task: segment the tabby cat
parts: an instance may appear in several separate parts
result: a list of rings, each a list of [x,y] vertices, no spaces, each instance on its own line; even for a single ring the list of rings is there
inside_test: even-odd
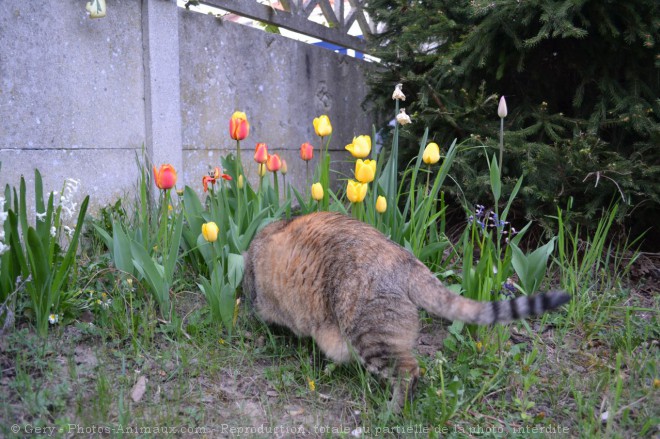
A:
[[[446,319],[485,325],[508,322],[554,309],[569,301],[570,295],[556,291],[499,302],[479,302],[462,297],[448,290],[423,263],[402,247],[387,238],[371,226],[338,213],[318,212],[292,219],[272,223],[259,232],[245,254],[243,289],[257,313],[264,321],[286,326],[299,336],[311,336],[327,357],[338,363],[349,361],[354,353],[369,371],[391,380],[393,385],[392,409],[398,409],[412,393],[412,387],[420,373],[413,351],[418,335],[418,307]]]

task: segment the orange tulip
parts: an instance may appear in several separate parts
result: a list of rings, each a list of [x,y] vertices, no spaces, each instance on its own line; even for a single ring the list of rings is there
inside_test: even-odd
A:
[[[266,164],[268,171],[272,172],[276,172],[281,169],[282,163],[282,162],[278,154],[274,154],[272,155],[268,155],[267,163]]]
[[[282,159],[281,161],[281,165],[280,172],[283,174],[281,175],[286,175],[288,171],[288,168],[287,163],[285,159]]]
[[[177,175],[176,171],[172,165],[168,164],[164,164],[157,170],[156,166],[153,166],[154,179],[155,183],[158,188],[163,190],[170,189],[175,186],[177,179]]]
[[[230,137],[235,140],[243,140],[248,136],[249,132],[249,125],[245,112],[238,112],[233,113],[230,120],[229,129],[230,133]]]
[[[266,163],[268,159],[269,154],[268,156],[267,144],[265,143],[257,143],[254,156],[254,160],[258,163],[260,164],[264,164]]]
[[[300,150],[300,155],[302,160],[307,161],[312,160],[313,156],[313,145],[310,145],[312,144],[306,142],[301,145]]]

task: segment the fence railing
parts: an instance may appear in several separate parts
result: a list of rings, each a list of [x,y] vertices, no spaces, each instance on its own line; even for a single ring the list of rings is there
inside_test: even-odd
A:
[[[371,24],[363,8],[365,0],[350,0],[346,2],[342,0],[282,0],[278,2],[284,9],[276,9],[253,0],[207,0],[199,3],[225,10],[248,18],[277,26],[340,46],[362,52],[366,52],[366,44],[365,40],[372,32]],[[310,20],[309,17],[318,6],[329,26],[325,26]],[[347,32],[357,23],[364,38],[351,35]]]

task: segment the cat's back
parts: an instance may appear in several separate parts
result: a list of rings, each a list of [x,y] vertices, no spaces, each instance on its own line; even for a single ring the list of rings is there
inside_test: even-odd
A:
[[[267,226],[256,236],[251,245],[251,258],[265,262],[268,265],[278,266],[285,264],[288,271],[300,265],[311,265],[320,270],[323,266],[332,265],[336,268],[344,263],[349,263],[353,266],[363,266],[368,261],[377,257],[381,263],[387,263],[387,259],[399,258],[403,249],[393,243],[374,228],[364,223],[337,212],[316,212],[289,220],[278,221]]]
[[[275,222],[262,229],[253,240],[247,253],[244,281],[244,290],[253,302],[258,313],[267,320],[288,326],[300,334],[313,332],[313,326],[321,322],[338,319],[346,323],[361,313],[361,307],[384,289],[405,284],[405,271],[400,271],[412,256],[402,248],[368,225],[339,213],[317,212],[289,220]]]

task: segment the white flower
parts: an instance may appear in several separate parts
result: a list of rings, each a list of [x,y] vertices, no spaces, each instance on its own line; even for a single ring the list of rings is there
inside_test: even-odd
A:
[[[401,124],[402,125],[410,124],[412,122],[409,116],[405,113],[405,109],[401,109],[399,114],[396,117],[397,122]]]
[[[58,323],[59,319],[59,318],[58,314],[50,314],[48,319],[50,324],[54,324]]]
[[[73,232],[74,234],[75,229],[68,226],[63,226],[63,229],[68,236],[72,236]]]
[[[0,212],[0,225],[2,225],[7,218],[8,214],[8,212]]]
[[[505,118],[508,114],[506,102],[504,96],[501,96],[498,107],[497,113],[500,118]]]
[[[45,221],[45,217],[47,213],[45,211],[41,213],[35,212],[35,214],[38,220],[43,222]]]
[[[400,83],[395,86],[395,89],[392,95],[392,99],[394,100],[398,100],[405,101],[406,98],[401,89],[402,88],[402,84]]]
[[[56,235],[56,229],[53,225],[50,230],[50,235],[51,237],[55,237]]]
[[[4,253],[10,249],[10,246],[6,245],[2,242],[0,242],[0,255],[4,254]]]

